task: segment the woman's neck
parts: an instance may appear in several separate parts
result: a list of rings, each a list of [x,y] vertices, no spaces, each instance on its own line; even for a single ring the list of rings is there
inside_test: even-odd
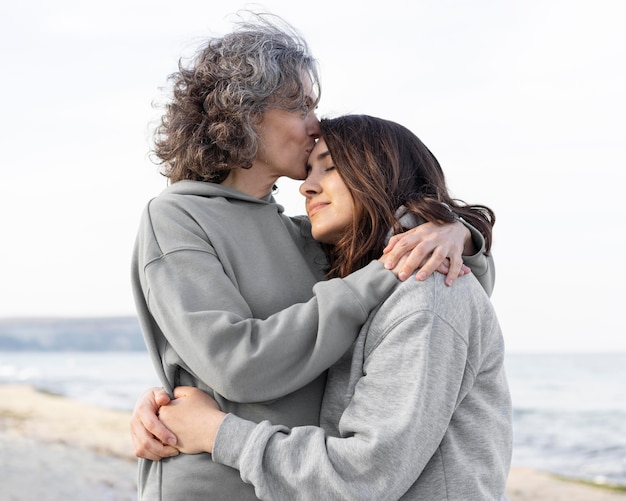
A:
[[[230,187],[255,198],[264,198],[270,193],[277,180],[277,176],[264,175],[253,168],[246,169],[240,168],[236,168],[231,170],[227,178],[220,184]]]

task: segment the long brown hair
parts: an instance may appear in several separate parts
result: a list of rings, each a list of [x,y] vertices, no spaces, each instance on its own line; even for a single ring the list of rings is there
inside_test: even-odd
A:
[[[341,117],[321,120],[322,134],[336,168],[353,196],[356,210],[352,225],[340,240],[332,246],[326,246],[330,264],[328,277],[342,277],[364,266],[381,255],[390,229],[395,234],[405,231],[396,218],[396,211],[403,205],[420,220],[442,223],[454,222],[459,215],[483,234],[488,253],[492,243],[492,228],[495,221],[495,213],[485,205],[468,205],[451,197],[448,192],[444,174],[436,158],[417,136],[406,128],[394,122],[365,115],[347,115]]]

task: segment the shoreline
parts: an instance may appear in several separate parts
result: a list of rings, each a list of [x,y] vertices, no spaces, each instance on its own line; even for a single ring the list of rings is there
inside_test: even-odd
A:
[[[0,385],[0,466],[3,476],[3,499],[14,501],[37,499],[47,500],[68,499],[95,499],[123,501],[136,499],[136,459],[132,451],[129,428],[130,412],[112,410],[73,400],[66,397],[38,391],[28,385]],[[591,484],[576,480],[563,478],[529,468],[512,467],[507,486],[509,501],[586,501],[592,499],[599,501],[626,500],[626,488]]]
[[[128,422],[130,413],[106,409],[76,401],[65,397],[38,391],[31,386],[0,385],[0,469],[3,479],[1,488],[3,501],[12,501],[86,499],[114,501],[132,501],[137,499],[136,488],[137,469],[131,446]]]

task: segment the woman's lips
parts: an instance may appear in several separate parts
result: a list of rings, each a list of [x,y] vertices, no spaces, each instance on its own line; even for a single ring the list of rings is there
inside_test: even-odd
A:
[[[329,203],[321,202],[317,202],[319,203],[313,203],[309,204],[307,212],[308,212],[308,216],[311,217],[325,207],[329,205]]]

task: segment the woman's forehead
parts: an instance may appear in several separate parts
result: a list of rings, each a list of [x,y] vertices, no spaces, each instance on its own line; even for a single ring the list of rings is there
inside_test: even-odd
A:
[[[326,163],[332,160],[326,144],[323,138],[319,138],[310,154],[309,159],[309,164],[318,164],[322,162]]]

